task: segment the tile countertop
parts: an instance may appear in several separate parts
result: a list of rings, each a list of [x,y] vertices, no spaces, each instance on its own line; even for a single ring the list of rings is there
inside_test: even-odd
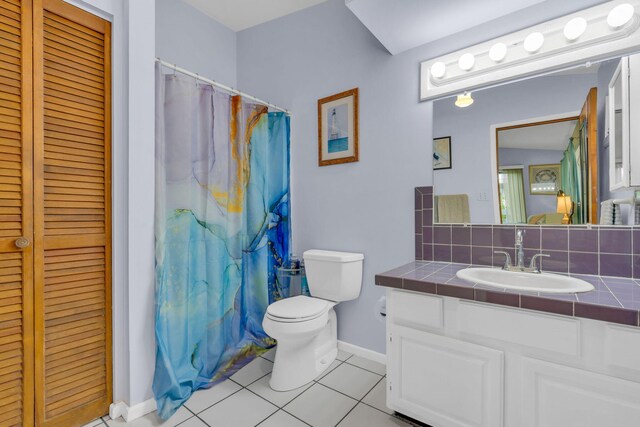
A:
[[[593,291],[575,294],[549,294],[534,292],[521,292],[490,287],[465,281],[456,277],[456,272],[472,265],[441,262],[415,261],[375,276],[375,285],[476,301],[591,319],[640,327],[640,280],[635,279],[587,275],[570,275],[590,283],[595,287]]]

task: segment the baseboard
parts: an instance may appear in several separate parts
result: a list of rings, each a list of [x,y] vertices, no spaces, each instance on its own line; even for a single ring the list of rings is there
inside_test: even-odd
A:
[[[352,354],[386,365],[386,355],[375,351],[342,341],[338,340],[338,349],[339,349]]]
[[[126,422],[130,422],[156,410],[157,408],[155,399],[149,399],[130,407],[126,403],[122,401],[110,404],[109,415],[112,420],[122,416]]]

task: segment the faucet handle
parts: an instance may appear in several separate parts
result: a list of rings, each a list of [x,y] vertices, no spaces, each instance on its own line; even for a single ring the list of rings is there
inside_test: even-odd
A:
[[[494,251],[494,254],[501,254],[505,255],[506,259],[505,258],[505,263],[503,267],[504,270],[506,270],[510,268],[511,266],[511,257],[509,253],[505,251]]]
[[[539,270],[537,267],[537,266],[536,262],[538,258],[543,257],[550,257],[550,255],[548,254],[535,254],[531,259],[529,268],[534,271],[539,272],[541,271],[541,267]]]

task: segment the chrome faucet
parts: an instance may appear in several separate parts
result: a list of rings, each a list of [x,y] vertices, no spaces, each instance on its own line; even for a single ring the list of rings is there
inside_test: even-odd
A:
[[[516,265],[511,265],[511,257],[509,253],[505,251],[495,251],[494,254],[501,254],[505,255],[505,263],[502,269],[509,271],[515,271],[533,273],[541,273],[541,268],[538,268],[536,260],[541,257],[551,257],[547,254],[535,254],[531,259],[529,267],[525,267],[524,259],[525,259],[523,247],[523,237],[526,230],[516,230],[515,248],[516,254]]]

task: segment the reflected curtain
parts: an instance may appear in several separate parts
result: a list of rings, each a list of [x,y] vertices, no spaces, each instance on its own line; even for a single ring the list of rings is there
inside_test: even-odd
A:
[[[584,211],[578,207],[582,206],[582,165],[580,145],[580,140],[573,141],[577,138],[571,138],[567,148],[564,152],[563,157],[560,163],[561,167],[561,189],[565,194],[570,196],[574,204],[573,223],[578,224],[585,224]]]
[[[275,343],[262,329],[262,320],[268,304],[278,297],[276,269],[286,260],[290,242],[289,207],[289,118],[282,113],[269,113],[265,106],[246,102],[242,98],[215,91],[212,86],[196,83],[194,79],[162,74],[158,66],[156,73],[156,327],[157,353],[153,388],[160,416],[166,420],[198,389],[211,386],[229,376]]]
[[[503,169],[499,171],[503,178],[501,184],[501,193],[503,196],[503,223],[514,224],[526,223],[526,210],[524,190],[524,181],[522,169]]]

